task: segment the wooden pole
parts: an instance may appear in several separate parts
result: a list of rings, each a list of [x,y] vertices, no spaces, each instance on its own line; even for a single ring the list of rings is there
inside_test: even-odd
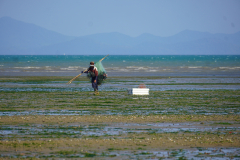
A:
[[[78,75],[69,81],[67,84],[71,84],[72,82],[73,81],[77,78],[82,75],[82,73]],[[100,61],[100,62],[105,59],[108,55],[105,56],[105,57],[98,61]],[[83,70],[83,73],[88,70],[87,68],[84,72]]]
[[[103,58],[100,60],[99,59],[100,62],[106,58],[108,55],[109,57],[109,54],[107,55]]]

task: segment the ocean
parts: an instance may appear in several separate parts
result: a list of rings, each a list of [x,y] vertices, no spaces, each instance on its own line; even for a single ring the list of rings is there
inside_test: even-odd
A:
[[[102,63],[109,76],[205,76],[240,76],[240,55],[211,55],[207,56],[193,55],[183,55],[179,56],[163,55],[109,55]],[[87,68],[90,61],[98,61],[106,55],[87,56],[83,55],[20,55],[0,55],[0,76],[74,76]]]

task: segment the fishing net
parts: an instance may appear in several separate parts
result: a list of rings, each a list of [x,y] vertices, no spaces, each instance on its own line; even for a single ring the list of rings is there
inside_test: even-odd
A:
[[[107,78],[107,74],[106,71],[103,66],[101,62],[102,61],[100,61],[96,63],[95,66],[97,68],[98,72],[98,79],[97,84],[100,85],[104,83]],[[92,77],[95,77],[95,74],[93,72],[89,72],[87,76],[89,79],[90,77],[91,83],[92,81]]]

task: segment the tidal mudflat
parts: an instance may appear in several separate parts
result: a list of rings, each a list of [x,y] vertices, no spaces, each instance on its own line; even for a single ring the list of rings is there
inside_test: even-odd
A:
[[[73,77],[0,77],[0,155],[0,159],[86,159],[90,158],[99,159],[240,159],[240,84],[239,77],[137,77],[133,79],[129,77],[119,77],[111,78],[101,87],[99,96],[94,96],[90,85],[86,78],[82,77],[69,86],[65,84]],[[127,94],[127,89],[137,87],[143,82],[150,90],[150,96],[146,97],[136,97]]]

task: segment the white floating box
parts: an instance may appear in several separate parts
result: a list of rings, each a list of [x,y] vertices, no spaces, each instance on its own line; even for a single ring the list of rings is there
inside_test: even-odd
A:
[[[128,90],[128,94],[133,95],[149,95],[149,88],[133,88]]]

